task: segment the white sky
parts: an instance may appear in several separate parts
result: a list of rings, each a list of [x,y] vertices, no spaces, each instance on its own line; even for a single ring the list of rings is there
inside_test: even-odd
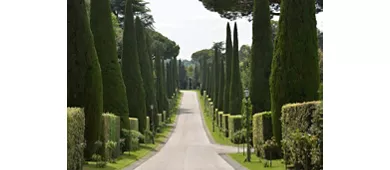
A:
[[[220,17],[218,13],[214,12],[208,11],[199,0],[144,0],[150,2],[149,7],[153,16],[155,21],[154,25],[157,31],[161,33],[165,36],[179,44],[180,48],[180,52],[177,58],[191,60],[191,54],[199,50],[211,48],[214,42],[225,41],[226,31],[226,24],[229,20]],[[236,20],[238,29],[239,43],[240,48],[243,44],[251,45],[252,39],[252,22],[248,22],[246,18],[242,19]],[[322,29],[322,13],[317,16],[317,25],[321,31]],[[234,22],[230,22],[231,29],[233,30]]]

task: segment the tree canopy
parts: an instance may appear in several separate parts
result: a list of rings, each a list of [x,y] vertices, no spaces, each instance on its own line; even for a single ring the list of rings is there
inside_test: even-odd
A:
[[[149,13],[151,12],[150,8],[146,7],[148,6],[146,5],[150,3],[143,0],[133,0],[132,2],[134,15],[140,17],[141,20],[146,28],[151,28],[151,29],[155,28],[153,26],[154,21],[153,16]],[[126,0],[110,0],[111,8],[111,10],[115,15],[118,19],[119,23],[120,23],[121,27],[123,27],[125,12],[125,10]]]
[[[217,12],[222,18],[226,18],[230,20],[237,20],[235,19],[246,17],[250,21],[252,20],[253,0],[198,0],[203,3],[204,7],[208,10],[213,12]],[[274,15],[280,15],[279,10],[280,12],[280,4],[281,0],[269,0],[270,2],[270,15],[271,19]],[[318,13],[323,11],[323,0],[316,0],[316,12]]]

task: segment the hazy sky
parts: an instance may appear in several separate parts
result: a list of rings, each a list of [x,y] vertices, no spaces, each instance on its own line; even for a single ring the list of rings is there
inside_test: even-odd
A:
[[[199,50],[211,48],[214,42],[225,41],[226,33],[226,23],[229,22],[233,31],[234,22],[228,20],[220,17],[218,13],[214,12],[208,11],[199,0],[144,0],[150,2],[149,7],[153,16],[155,21],[154,25],[157,31],[161,33],[165,36],[179,44],[180,48],[180,52],[178,58],[191,60],[191,54]],[[251,45],[252,39],[252,22],[248,22],[245,18],[243,19],[236,20],[238,29],[239,42],[239,46],[244,44]],[[322,31],[322,14],[317,15],[317,27]]]

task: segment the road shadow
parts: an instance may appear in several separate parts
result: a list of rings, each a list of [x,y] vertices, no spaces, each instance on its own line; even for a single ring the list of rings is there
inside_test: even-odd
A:
[[[191,109],[181,108],[180,108],[179,110],[179,114],[194,114],[193,110],[192,112]]]

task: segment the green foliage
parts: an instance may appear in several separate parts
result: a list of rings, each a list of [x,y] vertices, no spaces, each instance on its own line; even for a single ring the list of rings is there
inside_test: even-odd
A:
[[[254,0],[254,5],[253,26],[252,30],[253,34],[252,46],[251,63],[251,67],[250,97],[253,105],[253,113],[256,113],[270,110],[271,102],[270,104],[269,78],[271,70],[271,64],[273,51],[272,38],[272,34],[269,16],[269,0]]]
[[[246,142],[246,133],[247,135],[246,129],[241,129],[235,132],[234,133],[231,138],[231,141],[236,144],[242,144]]]
[[[141,20],[137,17],[135,22],[136,28],[136,35],[138,48],[138,52],[141,71],[142,78],[146,96],[146,104],[145,106],[148,113],[150,117],[152,112],[150,105],[152,105],[157,106],[156,101],[156,94],[154,81],[153,74],[153,70],[151,60],[149,54],[147,50],[147,45],[145,39],[144,27],[142,24]],[[140,125],[141,129],[139,130],[142,132],[145,130],[146,126]]]
[[[234,29],[233,51],[232,64],[231,71],[232,71],[231,75],[230,90],[229,94],[230,96],[229,100],[230,104],[230,108],[229,110],[231,115],[235,115],[240,114],[241,108],[241,104],[243,96],[243,90],[240,75],[239,65],[238,56],[238,40],[237,25],[235,22]]]
[[[256,155],[259,157],[269,159],[269,157],[266,157],[266,152],[263,147],[263,145],[265,142],[273,137],[272,126],[271,113],[272,112],[268,111],[267,112],[263,112],[255,114],[253,117],[253,124],[252,122],[253,128],[253,141],[254,147],[256,151]]]
[[[271,106],[273,125],[273,132],[277,142],[280,144],[281,137],[281,124],[280,119],[282,106],[288,103],[310,101],[318,99],[319,78],[318,51],[317,34],[316,32],[315,5],[314,0],[296,0],[294,1],[283,1],[281,8],[281,15],[279,19],[279,23],[278,36],[272,61],[270,81]]]
[[[286,161],[295,165],[305,170],[317,170],[322,169],[323,151],[323,106],[321,101],[317,101],[303,103],[287,104],[282,107],[282,115],[281,119],[282,125],[282,133],[283,137],[282,148],[283,149]]]
[[[79,108],[67,108],[67,169],[70,170],[81,170],[84,161],[83,156],[83,151],[85,147],[84,135],[85,125],[85,120],[84,113],[83,109]]]
[[[126,15],[124,24],[123,46],[124,46],[122,58],[122,71],[125,84],[128,102],[130,117],[134,117],[138,118],[139,122],[139,129],[145,129],[146,117],[146,100],[145,95],[144,84],[142,79],[139,61],[138,52],[138,45],[136,39],[136,34],[134,24],[133,11],[131,6],[133,0],[128,0],[126,6]]]
[[[117,147],[118,147],[117,142],[115,142],[110,140],[105,143],[105,147],[107,152],[107,160],[112,163],[116,162],[115,161],[115,157],[114,153]]]
[[[242,129],[241,120],[242,122],[242,115],[230,115],[228,119],[228,123],[229,135],[230,140],[235,143],[236,141],[232,140],[234,139],[234,133],[235,133],[240,130]]]
[[[84,136],[87,143],[84,155],[85,159],[90,159],[92,155],[92,151],[93,142],[100,138],[101,115],[103,112],[103,92],[101,72],[100,66],[96,52],[93,37],[86,12],[84,1],[70,0],[67,3],[67,14],[68,12],[67,21],[67,47],[68,51],[67,60],[67,107],[79,107],[84,108],[85,118],[85,131]]]
[[[120,142],[120,117],[114,115],[114,114],[109,113],[105,113],[103,114],[102,115],[102,135],[101,140],[102,138],[103,143],[108,143],[106,142],[111,141],[119,144]],[[102,155],[104,159],[116,158],[121,154],[120,147],[120,145],[117,145],[112,151],[111,155],[110,152],[111,151],[105,150],[105,155]],[[125,128],[128,129],[128,128],[129,127]]]
[[[227,23],[226,30],[226,43],[225,41],[226,47],[226,71],[225,80],[224,95],[223,100],[224,98],[223,109],[224,113],[230,113],[230,100],[229,102],[230,96],[230,87],[231,83],[232,69],[231,70],[232,64],[232,55],[233,55],[232,51],[231,32],[230,25],[231,24]]]
[[[92,156],[92,160],[96,162],[96,167],[99,168],[103,168],[105,167],[107,163],[102,156],[97,154],[93,154]]]
[[[162,122],[166,122],[167,121],[166,118],[167,120],[166,112],[164,110],[162,113]]]

